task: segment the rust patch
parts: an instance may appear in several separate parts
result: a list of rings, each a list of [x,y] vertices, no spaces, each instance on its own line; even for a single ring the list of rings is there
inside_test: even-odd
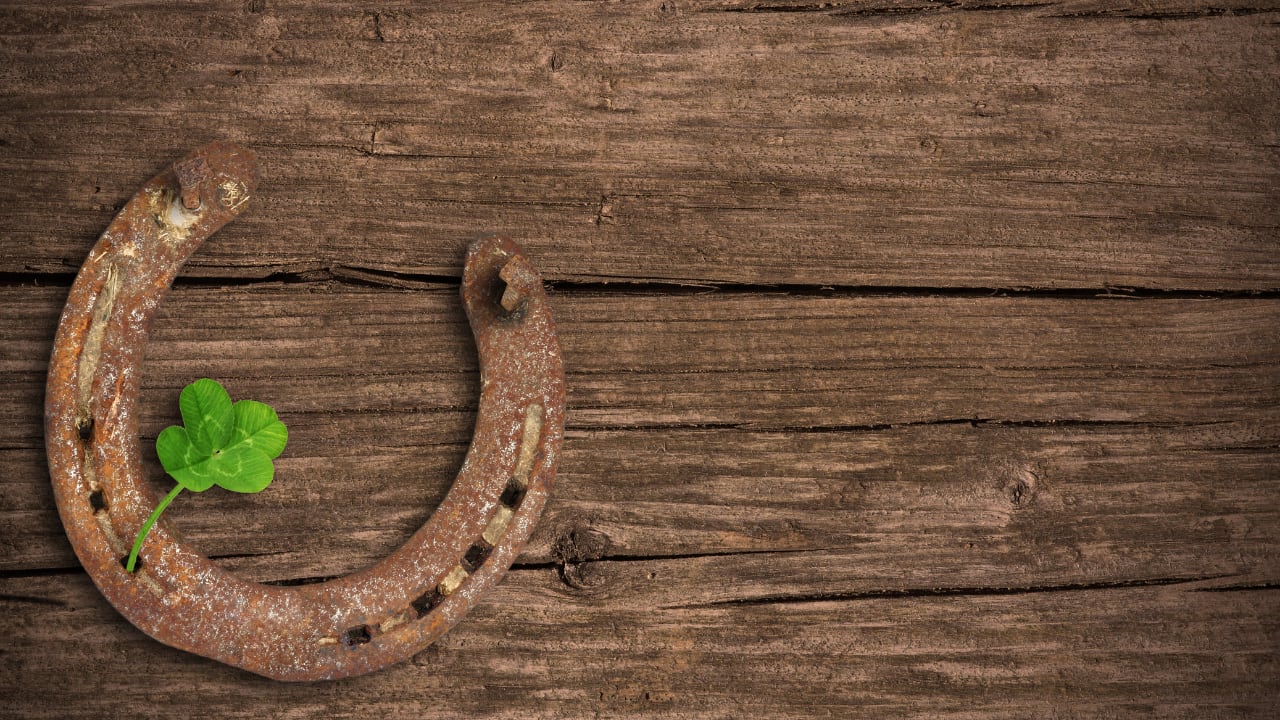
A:
[[[550,492],[564,431],[564,379],[559,345],[540,277],[519,246],[503,238],[473,242],[467,253],[460,295],[477,342],[483,390],[470,450],[447,497],[406,544],[369,569],[322,583],[289,587],[271,586],[239,579],[177,539],[163,519],[153,529],[141,554],[142,570],[131,575],[121,566],[121,555],[159,500],[143,480],[136,416],[140,365],[151,321],[178,271],[204,240],[242,212],[256,191],[256,163],[250,151],[216,142],[194,152],[145,184],[109,225],[80,270],[62,314],[50,362],[45,413],[47,453],[58,510],[77,556],[103,594],[130,622],[161,642],[280,680],[320,680],[359,675],[411,658],[449,629],[504,575],[531,533]]]

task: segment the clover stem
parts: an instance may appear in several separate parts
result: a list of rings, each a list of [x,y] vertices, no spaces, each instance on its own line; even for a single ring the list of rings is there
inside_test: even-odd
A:
[[[136,538],[127,562],[126,569],[129,573],[133,573],[142,543],[159,517],[167,507],[184,488],[180,484],[175,486],[157,506],[140,530]]]

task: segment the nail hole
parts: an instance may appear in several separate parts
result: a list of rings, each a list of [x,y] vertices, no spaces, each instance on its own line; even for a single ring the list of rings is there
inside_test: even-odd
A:
[[[491,299],[495,306],[497,316],[503,320],[517,322],[524,318],[527,305],[527,298],[500,277],[491,290]]]
[[[472,545],[464,556],[463,563],[464,567],[469,572],[473,572],[483,564],[493,549],[487,542],[481,540]]]
[[[525,492],[516,479],[513,478],[508,481],[507,485],[499,499],[500,503],[514,509],[518,507],[524,496]]]
[[[144,565],[143,559],[140,555],[136,560],[133,573],[143,570]],[[121,567],[128,571],[128,556],[122,556],[120,559],[120,563]]]
[[[107,505],[103,494],[101,490],[91,492],[89,496],[89,500],[93,513],[96,514],[107,509]]]
[[[92,417],[82,419],[78,426],[78,433],[81,440],[86,442],[92,439],[92,434],[94,426],[94,421]]]
[[[435,587],[432,590],[424,594],[410,604],[420,617],[426,615],[438,605],[444,598]]]
[[[517,321],[523,318],[527,304],[527,299],[516,289],[508,285],[503,291],[499,300],[499,307],[501,312],[507,319]]]
[[[359,625],[348,630],[342,635],[341,642],[348,647],[353,647],[365,644],[371,641],[372,637],[369,626],[365,625]]]

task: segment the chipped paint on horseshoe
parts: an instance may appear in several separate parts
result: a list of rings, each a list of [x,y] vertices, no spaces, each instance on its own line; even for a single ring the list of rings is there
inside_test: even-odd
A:
[[[562,440],[565,409],[563,367],[557,338],[540,277],[518,245],[506,239],[484,239],[470,245],[460,295],[474,334],[481,367],[481,398],[471,445],[453,486],[429,519],[402,547],[368,569],[322,583],[286,587],[241,580],[183,543],[163,518],[152,530],[141,552],[141,568],[131,575],[121,566],[130,542],[160,499],[143,477],[137,418],[140,367],[148,332],[159,305],[186,259],[206,238],[240,214],[256,190],[256,162],[251,152],[225,142],[199,149],[147,183],[118,214],[92,250],[74,282],[57,331],[47,384],[45,419],[49,466],[58,509],[78,558],[101,592],[130,622],[163,643],[282,681],[331,679],[367,673],[410,658],[446,632],[505,574],[528,538],[548,498]]]

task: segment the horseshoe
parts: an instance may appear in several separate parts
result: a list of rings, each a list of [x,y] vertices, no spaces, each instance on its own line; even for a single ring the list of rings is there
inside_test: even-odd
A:
[[[121,564],[132,540],[160,498],[144,479],[137,427],[137,402],[144,346],[155,312],[185,260],[206,238],[242,212],[256,190],[256,162],[251,152],[226,142],[201,148],[145,184],[112,221],[80,269],[61,317],[50,362],[45,411],[47,454],[59,513],[78,558],[103,595],[130,622],[160,642],[272,678],[292,681],[333,679],[367,673],[410,658],[455,625],[507,571],[528,538],[548,498],[562,441],[565,410],[563,368],[557,337],[540,277],[520,247],[508,239],[483,239],[469,246],[460,293],[480,357],[482,389],[472,443],[451,490],[423,526],[402,546],[372,567],[327,582],[289,587],[260,584],[236,577],[183,543],[172,526],[161,519],[143,544],[141,569],[129,574]]]

